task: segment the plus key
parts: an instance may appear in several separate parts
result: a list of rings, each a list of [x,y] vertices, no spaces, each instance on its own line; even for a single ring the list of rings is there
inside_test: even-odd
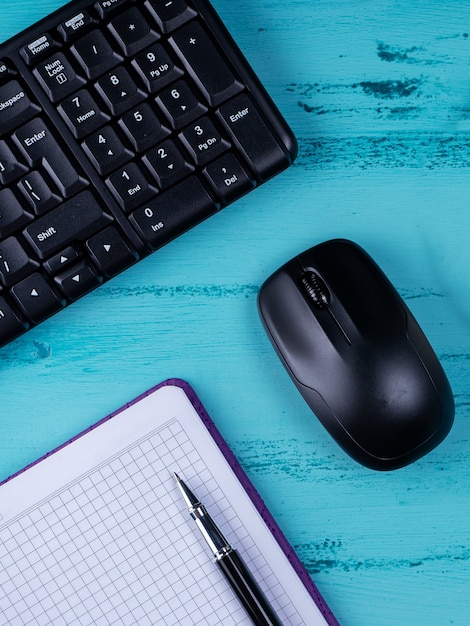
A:
[[[243,89],[243,85],[235,76],[227,61],[208,35],[203,26],[198,21],[192,21],[179,30],[170,38],[170,42],[179,56],[182,62],[208,101],[213,106],[217,106]]]

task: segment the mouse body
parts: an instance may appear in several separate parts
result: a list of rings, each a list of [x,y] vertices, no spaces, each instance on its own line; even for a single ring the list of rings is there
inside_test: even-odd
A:
[[[261,287],[258,298],[259,313],[265,329],[273,345],[298,389],[314,413],[345,452],[360,463],[372,469],[385,470],[398,469],[418,459],[438,445],[450,431],[454,417],[454,399],[447,377],[427,339],[403,300],[380,268],[360,246],[346,239],[335,239],[318,245],[300,254],[279,269]]]

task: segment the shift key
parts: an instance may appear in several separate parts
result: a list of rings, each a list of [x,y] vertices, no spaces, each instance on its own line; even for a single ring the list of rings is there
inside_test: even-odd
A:
[[[40,259],[44,259],[54,254],[76,240],[83,241],[111,222],[112,218],[104,212],[90,191],[84,191],[34,222],[23,231],[25,237]]]
[[[82,190],[87,184],[74,168],[55,138],[47,124],[39,117],[32,120],[17,130],[13,136],[15,140],[31,167],[44,167],[56,184],[63,197],[70,197]]]
[[[249,97],[245,94],[240,94],[221,106],[218,111],[218,115],[242,154],[256,174],[260,181],[265,181],[289,165],[291,161],[276,140],[273,134]]]

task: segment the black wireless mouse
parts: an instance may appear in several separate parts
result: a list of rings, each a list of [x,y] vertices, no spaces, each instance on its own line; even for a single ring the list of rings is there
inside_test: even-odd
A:
[[[295,257],[271,276],[260,289],[258,300],[259,312],[267,334],[298,389],[312,410],[341,447],[355,460],[371,469],[388,470],[400,468],[418,459],[438,445],[450,431],[454,417],[454,399],[448,380],[432,348],[407,306],[379,267],[361,247],[349,240],[335,239],[316,246]]]

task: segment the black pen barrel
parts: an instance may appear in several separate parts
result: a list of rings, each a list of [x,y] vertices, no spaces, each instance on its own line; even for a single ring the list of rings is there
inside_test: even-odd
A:
[[[224,575],[231,585],[235,593],[252,620],[255,626],[282,626],[280,621],[273,611],[259,586],[253,578],[243,561],[235,550],[232,550],[216,560]]]

